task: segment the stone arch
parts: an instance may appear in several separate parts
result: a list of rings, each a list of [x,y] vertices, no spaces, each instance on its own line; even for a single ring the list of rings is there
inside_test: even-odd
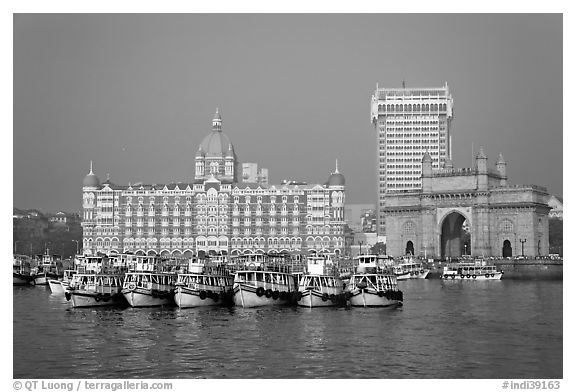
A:
[[[410,240],[409,239],[406,243],[406,247],[405,252],[406,255],[414,255],[414,243]]]
[[[502,257],[512,257],[512,249],[511,242],[507,239],[505,239],[502,244]]]
[[[448,258],[459,257],[468,252],[467,249],[470,249],[470,244],[471,242],[463,232],[465,232],[465,223],[468,219],[461,211],[453,210],[446,214],[440,222],[440,255],[443,259]]]

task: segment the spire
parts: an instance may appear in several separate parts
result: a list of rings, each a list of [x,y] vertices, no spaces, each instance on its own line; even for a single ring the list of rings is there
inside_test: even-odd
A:
[[[339,173],[338,166],[338,159],[336,159],[336,162],[335,173]]]
[[[91,159],[90,164],[90,170],[89,175],[93,175],[94,174],[93,171],[93,162]]]
[[[505,163],[502,153],[500,153],[499,156],[497,163],[498,164]]]

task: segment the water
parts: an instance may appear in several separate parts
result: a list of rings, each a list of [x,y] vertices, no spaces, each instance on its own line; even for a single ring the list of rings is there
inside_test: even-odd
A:
[[[399,282],[404,294],[404,307],[399,309],[314,309],[283,307],[251,309],[232,308],[180,309],[173,307],[131,309],[73,309],[62,296],[54,296],[45,287],[13,287],[14,338],[13,342],[14,378],[363,378],[562,378],[562,280],[525,281],[517,280],[462,282],[445,282],[434,279]]]

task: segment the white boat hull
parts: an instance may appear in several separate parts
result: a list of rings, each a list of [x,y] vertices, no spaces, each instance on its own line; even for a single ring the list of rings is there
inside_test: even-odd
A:
[[[300,298],[297,302],[298,306],[313,308],[314,307],[330,307],[337,306],[339,301],[338,297],[334,297],[332,298],[324,296],[322,292],[315,290],[305,290],[298,292],[302,295],[298,294],[298,298]]]
[[[95,293],[91,292],[83,291],[71,291],[69,295],[72,301],[73,307],[90,307],[113,306],[122,304],[121,298],[117,295],[99,295]]]
[[[176,287],[174,295],[174,300],[177,306],[181,308],[199,307],[208,306],[217,306],[223,304],[219,297],[215,300],[206,296],[205,291],[203,296],[200,291],[190,289],[182,287]]]
[[[502,272],[496,272],[494,273],[474,275],[468,274],[464,275],[458,274],[443,274],[442,277],[443,280],[463,280],[467,281],[488,280],[501,280],[502,276]]]
[[[425,270],[415,271],[407,271],[403,273],[396,274],[397,281],[398,280],[419,279],[425,279],[429,273],[431,271],[428,269],[423,269]]]
[[[48,278],[44,275],[39,275],[41,276],[36,276],[34,279],[35,285],[47,285],[48,283]]]
[[[51,279],[47,281],[51,292],[53,294],[63,295],[65,292],[64,286],[63,286],[61,281]]]
[[[359,289],[355,289],[350,292],[350,305],[356,307],[397,307],[402,306],[402,301],[398,299],[388,298],[384,295],[380,296],[379,293],[372,290],[366,289],[363,290]]]
[[[134,290],[123,289],[122,293],[130,306],[133,307],[148,307],[168,305],[172,304],[172,300],[170,296],[165,296],[162,298],[153,296],[151,290],[143,290],[138,288]]]
[[[272,296],[268,297],[265,295],[258,296],[254,287],[242,284],[235,284],[234,291],[234,302],[235,306],[246,308],[259,307],[263,306],[286,305],[290,303],[292,293],[287,292],[282,299],[279,295],[277,299]]]

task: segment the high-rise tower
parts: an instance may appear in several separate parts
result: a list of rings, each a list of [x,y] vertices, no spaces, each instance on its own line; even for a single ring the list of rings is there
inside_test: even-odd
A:
[[[377,86],[371,102],[371,120],[375,127],[377,134],[378,194],[378,234],[385,234],[383,210],[385,203],[386,193],[408,192],[421,190],[422,157],[427,150],[430,154],[433,169],[443,168],[446,161],[450,159],[451,143],[450,125],[453,115],[453,101],[447,83],[441,88],[381,88]]]

